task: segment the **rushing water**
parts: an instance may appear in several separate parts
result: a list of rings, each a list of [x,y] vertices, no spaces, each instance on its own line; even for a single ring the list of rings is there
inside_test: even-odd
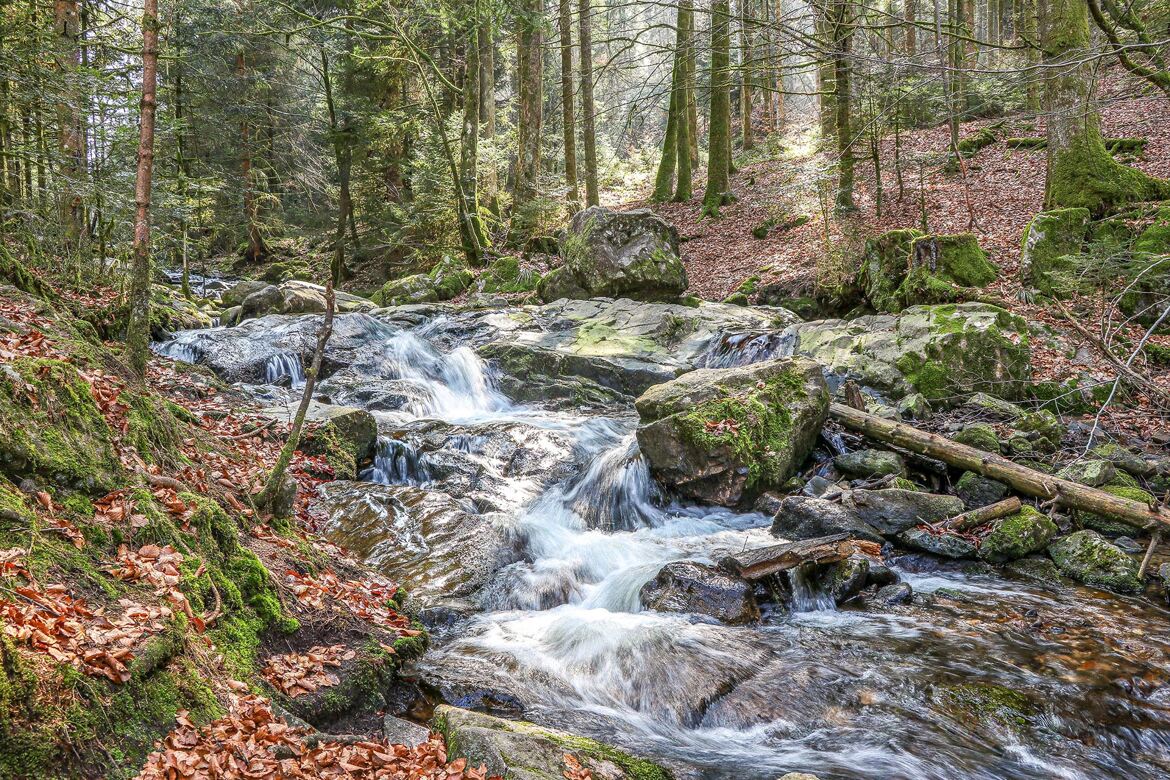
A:
[[[383,332],[376,358],[363,364],[369,377],[403,388],[397,408],[376,410],[384,433],[374,464],[361,475],[370,485],[337,488],[359,496],[350,504],[337,503],[329,525],[337,537],[410,585],[436,621],[434,647],[420,665],[421,676],[442,697],[461,706],[480,706],[595,736],[662,761],[687,776],[773,778],[788,771],[813,771],[823,778],[1162,778],[1170,776],[1170,641],[1166,611],[1145,602],[1011,574],[906,556],[889,562],[917,594],[913,605],[839,609],[800,572],[794,577],[791,607],[767,611],[758,625],[727,627],[696,616],[645,611],[638,591],[669,560],[713,562],[727,554],[772,542],[765,516],[670,503],[653,482],[633,436],[636,421],[626,407],[601,416],[512,404],[496,390],[482,362],[466,346],[444,352],[431,341],[440,326],[433,322],[412,331]],[[730,366],[782,351],[785,345],[755,336],[716,347],[707,363]]]

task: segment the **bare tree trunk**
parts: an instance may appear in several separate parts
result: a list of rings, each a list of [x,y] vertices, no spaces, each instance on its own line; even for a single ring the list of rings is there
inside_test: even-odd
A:
[[[136,216],[132,252],[131,284],[129,298],[129,320],[126,337],[127,353],[131,367],[139,377],[144,377],[149,355],[151,271],[150,264],[150,214],[154,143],[158,49],[158,23],[157,0],[144,0],[143,28],[143,69],[140,117],[140,139],[137,157],[137,171],[135,191]]]
[[[81,240],[84,229],[84,215],[83,202],[79,190],[83,183],[86,162],[79,97],[75,82],[80,65],[78,0],[54,0],[54,19],[58,49],[58,68],[65,78],[66,86],[57,107],[61,166],[58,170],[62,180],[59,210],[67,245],[74,246]]]
[[[465,257],[471,266],[483,265],[484,260],[483,251],[487,244],[487,235],[479,214],[478,185],[478,151],[480,99],[481,91],[479,81],[480,71],[478,59],[480,49],[478,40],[479,24],[479,2],[473,2],[475,16],[468,26],[466,45],[467,68],[463,89],[463,116],[459,173],[459,194],[463,202],[461,213],[461,235]]]
[[[582,112],[583,165],[585,178],[585,206],[595,206],[599,204],[599,190],[597,164],[593,72],[593,58],[591,29],[592,19],[592,0],[580,0],[578,17],[579,37],[579,54]]]
[[[518,143],[515,183],[515,206],[519,208],[536,197],[541,166],[541,134],[543,93],[542,86],[543,2],[539,0],[526,0],[522,5],[519,21],[518,62],[517,66],[519,83],[517,135]]]
[[[482,15],[479,32],[479,48],[480,122],[483,133],[487,138],[493,138],[496,132],[495,71],[495,57],[494,26],[488,13]]]
[[[560,39],[562,118],[566,184],[568,188],[567,200],[574,205],[580,201],[577,178],[576,139],[576,124],[574,108],[574,96],[572,34],[571,0],[559,0],[559,13],[558,17]]]
[[[752,35],[749,25],[751,21],[749,10],[750,0],[739,0],[739,22],[741,45],[741,63],[740,80],[742,149],[747,150],[754,148],[754,129],[752,123],[753,101],[753,54]]]
[[[253,164],[251,145],[251,128],[248,120],[245,116],[240,122],[241,144],[241,173],[242,177],[244,214],[248,240],[245,258],[248,262],[255,262],[264,258],[269,253],[260,231],[258,207],[254,186]],[[242,91],[247,75],[247,66],[245,52],[239,51],[236,57],[236,72]]]
[[[904,43],[906,56],[912,58],[916,55],[918,33],[916,24],[917,0],[903,0],[904,17],[906,24],[904,28],[905,32],[905,39]]]
[[[835,94],[835,128],[838,152],[838,181],[836,208],[839,212],[848,212],[856,210],[853,194],[854,180],[854,167],[853,140],[851,127],[852,79],[851,48],[854,31],[854,17],[853,0],[834,0],[830,10],[834,46],[833,51],[833,67]]]
[[[720,207],[731,200],[729,175],[731,166],[730,151],[730,9],[728,0],[713,0],[711,11],[711,86],[708,153],[708,176],[702,209],[704,216],[718,217]]]

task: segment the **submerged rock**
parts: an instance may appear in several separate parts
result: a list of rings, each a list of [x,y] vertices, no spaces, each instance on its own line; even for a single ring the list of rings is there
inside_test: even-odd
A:
[[[1019,512],[993,521],[990,531],[981,540],[978,552],[979,558],[994,563],[1001,563],[1023,557],[1046,547],[1058,530],[1055,524],[1050,518],[1029,506],[1023,506]]]
[[[642,424],[636,435],[652,472],[661,482],[689,498],[733,507],[765,490],[782,486],[810,453],[828,413],[828,394],[819,365],[802,359],[784,359],[755,364],[741,368],[696,370],[671,382],[651,387],[635,402]]]
[[[510,780],[563,780],[566,770],[566,756],[570,756],[594,777],[609,780],[672,780],[672,773],[648,760],[636,758],[622,751],[591,739],[521,721],[507,720],[442,704],[435,710],[433,727],[446,738],[449,759],[466,758],[470,766],[486,765],[488,776],[498,776]]]
[[[655,301],[675,299],[686,290],[688,284],[685,268],[679,255],[677,230],[647,208],[619,213],[595,205],[575,214],[559,247],[565,265],[541,285],[540,292],[545,301],[557,300],[550,296],[580,297],[625,297]]]
[[[905,476],[906,472],[905,463],[901,456],[896,453],[886,450],[862,449],[837,456],[834,460],[834,464],[838,470],[850,476],[861,478],[872,478],[890,475]]]
[[[1067,575],[1087,585],[1125,593],[1141,591],[1141,582],[1138,576],[1138,565],[1133,559],[1093,530],[1082,530],[1057,540],[1048,546],[1047,552],[1059,569]]]
[[[881,534],[874,528],[863,521],[856,511],[839,503],[823,499],[803,496],[790,496],[784,499],[774,518],[771,530],[772,534],[794,542],[842,533],[849,533],[852,537],[877,542],[883,541]]]
[[[913,590],[909,583],[902,582],[884,586],[878,589],[873,596],[873,600],[880,603],[888,605],[908,604],[912,600],[913,594]]]
[[[642,587],[639,600],[645,608],[663,612],[678,612],[705,615],[729,624],[747,623],[759,619],[759,613],[751,585],[745,580],[709,566],[689,561],[680,561],[666,564],[652,580]]]
[[[1031,376],[1027,321],[1002,309],[985,304],[965,303],[956,305],[916,306],[895,315],[864,316],[851,321],[830,320],[793,325],[784,332],[784,338],[792,340],[795,353],[815,359],[840,381],[851,379],[896,399],[919,392],[932,404],[944,404],[977,390],[1008,398],[1020,398]]]
[[[922,523],[933,523],[963,513],[963,502],[956,497],[895,488],[877,490],[854,490],[845,497],[843,503],[855,510],[864,521],[885,535],[895,535]]]

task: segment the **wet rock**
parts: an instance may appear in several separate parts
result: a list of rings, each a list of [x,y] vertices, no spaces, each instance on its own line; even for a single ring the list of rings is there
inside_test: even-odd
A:
[[[1026,321],[997,307],[967,302],[957,305],[915,306],[896,315],[864,316],[851,321],[830,320],[791,325],[782,335],[793,342],[794,353],[813,358],[839,380],[853,379],[896,400],[916,392],[921,394],[932,404],[947,404],[974,391],[992,393],[1007,398],[1019,398],[1031,377]]]
[[[853,508],[864,521],[885,535],[895,535],[922,523],[934,523],[960,514],[963,510],[963,502],[956,497],[895,488],[876,490],[853,490],[843,500],[844,505]]]
[[[1101,487],[1110,483],[1116,478],[1116,470],[1112,462],[1106,460],[1089,459],[1077,461],[1066,466],[1057,472],[1056,477],[1080,483],[1092,487]]]
[[[519,721],[509,721],[482,713],[441,705],[435,711],[433,726],[447,741],[449,759],[466,758],[470,766],[486,765],[488,776],[498,776],[512,780],[564,780],[565,756],[570,755],[594,777],[609,780],[672,780],[671,773],[654,763],[633,757],[615,748],[584,737]]]
[[[778,780],[819,780],[818,776],[812,774],[801,772],[792,772],[782,775]]]
[[[1128,554],[1138,554],[1143,552],[1145,547],[1135,540],[1129,537],[1124,536],[1113,539],[1113,544]]]
[[[960,722],[992,725],[1015,732],[1026,728],[1030,718],[1038,714],[1038,708],[1021,692],[999,685],[984,683],[963,683],[940,688],[934,694],[934,698]]]
[[[712,567],[688,561],[671,562],[660,570],[654,579],[643,586],[640,592],[640,602],[646,608],[662,612],[678,612],[704,615],[729,624],[741,624],[759,619],[759,611],[750,585],[747,581]]]
[[[383,736],[391,745],[405,745],[411,748],[424,743],[430,738],[430,729],[406,720],[390,715],[385,715],[383,719]]]
[[[905,463],[901,456],[896,453],[886,450],[862,449],[837,456],[834,460],[834,464],[838,470],[849,476],[866,479],[890,475],[905,476],[906,472]]]
[[[776,491],[767,491],[759,496],[753,504],[753,510],[762,514],[775,516],[780,510],[786,496]]]
[[[836,604],[842,605],[857,597],[866,586],[870,563],[869,559],[856,555],[822,568],[818,573],[817,579],[821,586],[834,600]]]
[[[541,291],[544,296],[575,294],[574,285],[581,291],[581,297],[621,297],[658,301],[676,299],[688,286],[685,268],[679,256],[677,231],[671,225],[648,209],[618,212],[595,206],[577,213],[573,218],[559,247],[564,261],[563,281],[547,282]],[[544,297],[548,302],[556,298]]]
[[[911,528],[897,535],[898,540],[907,547],[943,557],[959,559],[966,558],[975,558],[977,550],[977,546],[969,540],[950,532],[934,533],[922,528]]]
[[[1059,569],[1065,574],[1087,585],[1125,593],[1141,591],[1141,583],[1138,577],[1138,565],[1133,559],[1093,530],[1082,530],[1057,540],[1048,546],[1047,552]]]
[[[1029,556],[1007,563],[1004,568],[1008,571],[1024,579],[1051,585],[1057,585],[1064,581],[1063,576],[1052,560],[1046,557]]]
[[[244,280],[239,282],[222,294],[220,302],[224,309],[239,306],[252,294],[263,290],[271,285],[267,282],[256,280]]]
[[[1008,486],[995,480],[977,474],[973,472],[964,472],[955,485],[955,493],[962,501],[967,510],[983,507],[1000,501],[1007,495]]]
[[[656,478],[685,497],[731,507],[765,490],[782,486],[810,453],[828,413],[828,391],[819,365],[802,359],[782,359],[737,368],[696,370],[668,383],[652,387],[635,402],[642,423],[637,432],[638,443]]]
[[[893,605],[908,604],[912,600],[913,594],[912,587],[907,583],[903,582],[885,586],[877,590],[873,597],[873,601],[888,605]]]
[[[880,543],[883,539],[878,531],[863,521],[857,512],[837,502],[802,496],[789,496],[784,500],[774,518],[771,530],[772,534],[788,540],[797,541],[844,533],[848,533],[855,538],[863,539]]]
[[[815,474],[801,489],[801,493],[805,496],[819,498],[835,491],[840,492],[840,490],[835,483],[825,478]]]
[[[1168,600],[1170,600],[1170,562],[1160,564],[1158,571],[1158,576]]]
[[[981,539],[978,554],[980,559],[994,563],[1001,563],[1023,557],[1034,552],[1044,549],[1055,535],[1058,529],[1051,519],[1029,506],[1023,506],[1019,512],[993,521],[990,531]]]
[[[882,563],[872,560],[871,559],[865,587],[870,588],[879,588],[899,582],[899,576],[894,570]]]
[[[283,296],[276,285],[267,285],[251,293],[241,302],[241,320],[259,317],[272,313],[277,313],[283,301]]]

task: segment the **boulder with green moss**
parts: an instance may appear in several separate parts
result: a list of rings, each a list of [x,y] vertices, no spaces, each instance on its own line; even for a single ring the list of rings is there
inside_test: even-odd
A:
[[[1099,532],[1108,537],[1133,536],[1144,533],[1143,529],[1118,518],[1107,515],[1083,511],[1076,511],[1073,516],[1081,525]],[[1134,501],[1151,506],[1156,506],[1157,502],[1150,493],[1135,485],[1129,484],[1105,484],[1101,489],[1114,496]]]
[[[1024,283],[1047,295],[1065,295],[1077,289],[1075,256],[1080,254],[1089,229],[1090,217],[1089,210],[1084,208],[1067,208],[1038,213],[1033,219],[1024,233],[1021,250],[1021,278]]]
[[[851,321],[831,320],[795,324],[782,335],[793,343],[794,353],[813,358],[841,380],[850,379],[896,399],[919,392],[932,404],[945,405],[979,391],[1009,399],[1021,398],[1031,378],[1028,326],[1024,319],[999,308],[976,302],[953,305],[916,306],[895,315],[864,316]]]
[[[626,297],[639,300],[659,301],[676,299],[688,286],[686,271],[679,254],[678,234],[674,227],[648,209],[620,212],[594,206],[577,213],[573,218],[560,245],[565,278],[555,284],[548,282],[549,294],[541,293],[545,300],[552,300],[553,291],[588,297]]]
[[[953,438],[954,442],[995,454],[1001,454],[1001,445],[994,427],[985,423],[972,423],[963,427]]]
[[[1086,585],[1126,593],[1139,592],[1142,586],[1138,573],[1138,564],[1133,558],[1092,530],[1083,530],[1056,540],[1048,546],[1047,551],[1055,564],[1063,573]]]
[[[591,739],[521,721],[507,720],[442,704],[435,709],[432,727],[446,739],[448,759],[466,758],[470,767],[486,766],[488,776],[497,776],[507,780],[563,780],[569,768],[565,761],[568,755],[594,777],[609,780],[672,780],[672,774],[661,766]]]
[[[998,270],[989,260],[973,234],[941,235],[926,235],[914,229],[900,229],[889,232],[867,242],[857,282],[872,307],[878,311],[896,313],[909,306],[956,302],[970,298],[969,289],[986,286],[997,278]]]
[[[292,259],[272,263],[260,274],[259,279],[272,284],[278,284],[292,280],[299,280],[306,281],[312,279],[312,272],[307,262],[302,259]]]
[[[1092,487],[1101,487],[1110,483],[1116,476],[1115,466],[1110,461],[1099,459],[1081,459],[1073,462],[1062,468],[1056,473],[1057,477]]]
[[[992,524],[990,529],[980,542],[978,552],[979,559],[994,563],[1002,563],[1020,558],[1045,548],[1057,532],[1057,527],[1051,519],[1030,506],[1023,506],[1019,512],[996,520]]]
[[[460,261],[450,256],[445,256],[427,273],[420,273],[389,281],[374,296],[374,302],[386,306],[399,306],[420,303],[440,302],[450,300],[466,290],[474,278],[473,273]]]
[[[810,452],[828,413],[828,393],[820,367],[809,360],[781,359],[730,369],[699,369],[667,383],[652,387],[635,401],[642,423],[636,435],[642,452],[658,480],[688,498],[728,506],[738,505],[763,491],[780,487],[793,475]]]
[[[963,473],[955,485],[954,493],[961,499],[968,510],[990,505],[1003,499],[1008,491],[1008,486],[995,480],[994,480],[969,471]]]
[[[1133,476],[1140,477],[1149,477],[1157,473],[1157,465],[1155,461],[1144,458],[1138,454],[1118,444],[1110,442],[1099,446],[1091,450],[1094,456],[1108,460],[1113,463],[1115,467]]]
[[[837,456],[834,460],[834,464],[837,469],[847,475],[860,478],[872,478],[890,475],[895,476],[905,476],[907,472],[905,463],[902,457],[896,453],[887,450],[861,449]]]
[[[534,270],[523,266],[517,257],[508,255],[498,258],[489,265],[479,277],[480,291],[486,294],[531,292],[536,290],[542,275]]]

